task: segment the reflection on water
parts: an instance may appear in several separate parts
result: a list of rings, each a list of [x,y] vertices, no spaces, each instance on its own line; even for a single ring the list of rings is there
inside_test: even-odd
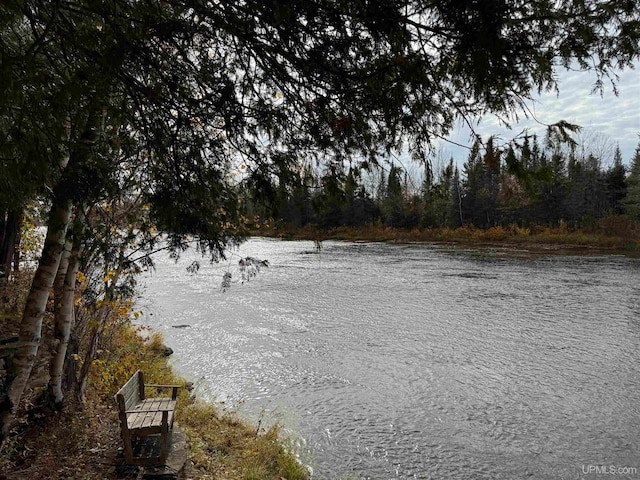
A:
[[[219,288],[223,273],[231,264],[203,265],[199,273],[191,276],[184,268],[194,259],[188,254],[177,264],[160,258],[156,273],[144,280],[146,287],[142,307],[153,316],[146,321],[165,336],[168,345],[174,349],[177,368],[197,382],[199,394],[238,405],[245,414],[283,423],[304,452],[302,458],[314,467],[314,479],[335,479],[348,473],[363,479],[453,478],[458,479],[572,479],[584,477],[583,465],[612,465],[640,468],[640,270],[638,261],[619,257],[550,257],[527,259],[442,253],[432,246],[403,246],[325,242],[321,253],[314,253],[313,243],[252,239],[239,253],[268,259],[271,266],[248,284],[236,284],[224,294]]]

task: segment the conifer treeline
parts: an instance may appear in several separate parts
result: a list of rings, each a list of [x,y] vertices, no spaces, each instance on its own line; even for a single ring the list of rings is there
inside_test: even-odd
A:
[[[480,228],[512,225],[527,226],[531,225],[585,227],[608,215],[625,215],[635,222],[640,222],[640,143],[627,166],[623,161],[620,149],[616,148],[612,158],[600,158],[593,153],[579,154],[577,149],[567,148],[546,139],[542,142],[535,136],[525,136],[521,143],[499,151],[490,139],[484,146],[479,141],[474,144],[463,167],[459,169],[453,159],[436,170],[427,165],[420,187],[408,180],[406,171],[395,165],[371,175],[354,168],[341,169],[334,165],[321,174],[308,167],[276,192],[273,212],[253,212],[262,214],[271,213],[288,225],[299,227],[314,225],[323,229],[341,226],[362,226],[376,223],[395,228],[421,228],[473,226]]]

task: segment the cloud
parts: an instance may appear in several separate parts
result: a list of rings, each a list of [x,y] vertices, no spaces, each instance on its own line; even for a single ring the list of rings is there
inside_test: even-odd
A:
[[[508,141],[525,129],[544,137],[545,125],[563,120],[580,125],[589,131],[600,133],[619,145],[625,162],[630,160],[640,139],[640,72],[636,70],[628,70],[620,73],[616,84],[620,95],[615,96],[612,86],[605,81],[603,94],[593,92],[595,77],[591,72],[558,71],[558,81],[559,95],[555,92],[547,92],[535,96],[528,106],[534,117],[526,118],[523,112],[517,112],[520,121],[511,125],[511,131],[498,123],[497,118],[490,116],[483,119],[475,130],[484,138],[494,135],[498,136],[504,141]],[[443,155],[447,158],[451,155],[460,164],[467,158],[468,150],[444,142],[442,146]],[[471,131],[466,127],[461,125],[448,137],[451,141],[465,145],[471,145]]]

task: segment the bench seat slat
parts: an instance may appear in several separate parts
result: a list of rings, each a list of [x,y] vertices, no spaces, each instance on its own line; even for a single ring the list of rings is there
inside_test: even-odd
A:
[[[171,410],[175,409],[176,401],[168,399],[147,399],[139,404],[133,409],[129,412],[134,412],[133,414],[136,418],[147,417],[151,416],[151,414],[160,413],[160,418],[163,410]]]
[[[127,413],[127,420],[128,428],[133,434],[135,430],[147,430],[160,429],[162,425],[162,410],[168,410],[168,425],[172,426],[174,412],[177,401],[169,399],[162,398],[160,399],[148,399],[143,401]]]
[[[140,428],[138,429],[153,428],[160,428],[162,425],[162,412],[158,410],[159,402],[151,400],[152,401],[146,401],[140,405],[145,406],[149,411],[142,413],[138,414],[137,418],[138,422],[132,429]]]

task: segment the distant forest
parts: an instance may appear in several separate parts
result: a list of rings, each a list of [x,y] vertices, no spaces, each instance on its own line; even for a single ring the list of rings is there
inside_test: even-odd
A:
[[[472,226],[480,228],[513,225],[523,226],[540,225],[555,227],[561,225],[578,228],[592,226],[597,220],[610,215],[626,215],[632,222],[640,222],[640,143],[629,162],[624,162],[619,148],[611,149],[609,154],[579,153],[579,148],[569,148],[546,138],[541,142],[537,136],[525,136],[521,142],[500,151],[493,147],[492,139],[482,145],[478,140],[473,146],[463,166],[459,168],[453,158],[436,168],[426,164],[422,180],[415,182],[400,165],[391,164],[385,169],[378,167],[373,176],[360,168],[343,168],[333,165],[320,174],[309,166],[280,185],[274,196],[271,212],[257,210],[250,200],[247,206],[250,212],[274,217],[288,226],[301,227],[312,225],[322,229],[344,226],[355,227],[374,224],[397,228],[426,228]]]

